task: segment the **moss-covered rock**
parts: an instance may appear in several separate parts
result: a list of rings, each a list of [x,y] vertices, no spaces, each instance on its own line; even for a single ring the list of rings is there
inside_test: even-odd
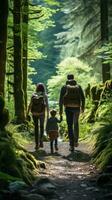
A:
[[[17,177],[24,180],[27,184],[31,184],[34,179],[34,173],[35,169],[37,172],[37,161],[34,157],[34,156],[27,152],[22,146],[23,145],[18,144],[13,137],[14,136],[8,133],[10,132],[5,132],[4,130],[1,134],[0,141],[0,171],[8,174],[12,176]]]
[[[10,175],[6,173],[0,171],[0,184],[1,182],[1,181],[8,182],[6,183],[16,181],[21,181],[21,179]]]
[[[110,165],[112,165],[112,124],[103,124],[100,128],[96,130],[97,137],[96,138],[96,142],[93,155],[94,159],[93,160],[100,169],[105,170],[106,167]]]

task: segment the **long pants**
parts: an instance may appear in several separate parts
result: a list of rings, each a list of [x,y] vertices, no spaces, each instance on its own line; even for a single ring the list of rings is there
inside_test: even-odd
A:
[[[53,144],[55,145],[55,151],[58,145],[58,139],[56,139],[51,141],[50,142],[51,153],[52,152],[54,151]]]
[[[78,119],[79,121],[80,108],[72,108],[66,107],[65,110],[66,118],[68,129],[68,131],[69,143],[71,147],[74,147],[74,144],[77,143],[78,143],[79,135],[79,123]]]
[[[38,148],[40,143],[40,147],[43,143],[43,139],[44,131],[44,127],[45,115],[36,116],[34,115],[32,116],[33,118],[34,123],[34,127],[35,141],[36,145]]]

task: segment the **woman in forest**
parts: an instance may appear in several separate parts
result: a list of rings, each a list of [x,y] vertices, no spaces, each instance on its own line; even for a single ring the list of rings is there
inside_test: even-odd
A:
[[[44,130],[45,114],[47,110],[47,120],[49,116],[49,111],[48,98],[46,92],[45,87],[43,83],[38,83],[36,86],[36,92],[33,93],[31,98],[30,103],[28,107],[28,109],[27,116],[31,110],[33,121],[34,121],[35,131],[34,130],[35,134],[35,145],[36,143],[35,149],[38,150],[40,146],[42,149],[43,147],[43,140]]]

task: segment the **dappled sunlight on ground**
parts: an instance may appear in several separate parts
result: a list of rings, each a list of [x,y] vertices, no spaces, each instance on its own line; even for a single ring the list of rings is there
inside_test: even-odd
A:
[[[95,166],[91,164],[91,153],[86,143],[81,142],[72,154],[69,150],[69,144],[66,142],[59,142],[59,152],[52,155],[50,153],[50,149],[49,142],[44,142],[44,148],[37,151],[35,151],[34,147],[34,143],[28,145],[27,149],[38,159],[45,161],[46,165],[46,169],[40,169],[40,173],[39,176],[41,177],[45,177],[49,178],[56,184],[57,188],[57,196],[55,200],[61,199],[72,200],[84,200],[99,200],[101,196],[102,198],[104,192],[105,194],[105,190],[98,187],[96,183],[97,170],[96,170]]]

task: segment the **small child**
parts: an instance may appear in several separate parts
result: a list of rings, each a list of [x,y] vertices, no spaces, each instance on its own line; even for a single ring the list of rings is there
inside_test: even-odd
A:
[[[51,154],[55,153],[54,152],[54,150],[53,146],[55,145],[55,150],[57,153],[58,149],[58,122],[59,124],[62,120],[62,117],[60,117],[60,121],[56,116],[56,112],[57,114],[56,109],[55,111],[54,109],[50,111],[51,117],[47,120],[46,131],[49,137],[50,141]]]

